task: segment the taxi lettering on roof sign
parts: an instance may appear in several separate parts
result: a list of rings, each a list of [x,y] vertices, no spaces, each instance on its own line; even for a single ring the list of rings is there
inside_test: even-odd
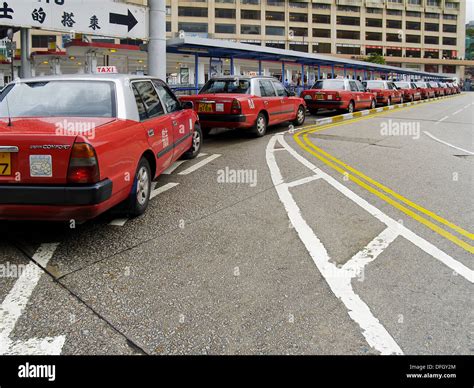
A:
[[[116,66],[99,66],[96,68],[96,72],[101,74],[106,73],[113,74],[117,74],[118,72]]]

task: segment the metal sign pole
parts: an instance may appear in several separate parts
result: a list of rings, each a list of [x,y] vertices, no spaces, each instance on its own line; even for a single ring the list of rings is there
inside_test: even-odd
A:
[[[148,49],[148,53],[149,75],[157,77],[165,81],[166,79],[166,4],[165,0],[149,0],[149,8],[150,6],[149,19],[150,33]]]
[[[29,40],[30,33],[29,29],[25,28],[21,28],[21,78],[27,78],[31,77],[30,55],[29,44],[30,38]]]

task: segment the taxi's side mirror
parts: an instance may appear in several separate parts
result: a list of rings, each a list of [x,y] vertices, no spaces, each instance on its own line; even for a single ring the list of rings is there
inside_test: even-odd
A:
[[[183,102],[182,103],[182,108],[188,110],[186,109],[193,110],[194,110],[194,103],[191,101],[185,101]]]

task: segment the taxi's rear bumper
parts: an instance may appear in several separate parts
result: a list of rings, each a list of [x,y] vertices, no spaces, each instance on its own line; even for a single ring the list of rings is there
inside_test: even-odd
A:
[[[241,123],[246,122],[246,116],[242,114],[234,114],[236,115],[228,114],[199,114],[199,119],[201,123],[204,122],[210,122],[215,123],[219,122],[226,123],[224,122]]]
[[[64,206],[88,206],[101,204],[111,198],[113,185],[111,180],[107,179],[96,184],[84,186],[80,185],[74,186],[52,186],[30,185],[0,185],[0,205],[21,205]]]

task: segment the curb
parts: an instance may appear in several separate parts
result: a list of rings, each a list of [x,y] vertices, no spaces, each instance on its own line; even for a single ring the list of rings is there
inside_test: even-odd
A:
[[[381,107],[368,110],[354,112],[326,118],[317,119],[314,124],[311,124],[305,127],[298,128],[298,130],[304,129],[312,127],[317,127],[349,120],[356,118],[372,115],[386,111],[399,109],[440,100],[459,96],[463,93],[460,94],[447,96],[437,97],[429,99],[394,105]]]

